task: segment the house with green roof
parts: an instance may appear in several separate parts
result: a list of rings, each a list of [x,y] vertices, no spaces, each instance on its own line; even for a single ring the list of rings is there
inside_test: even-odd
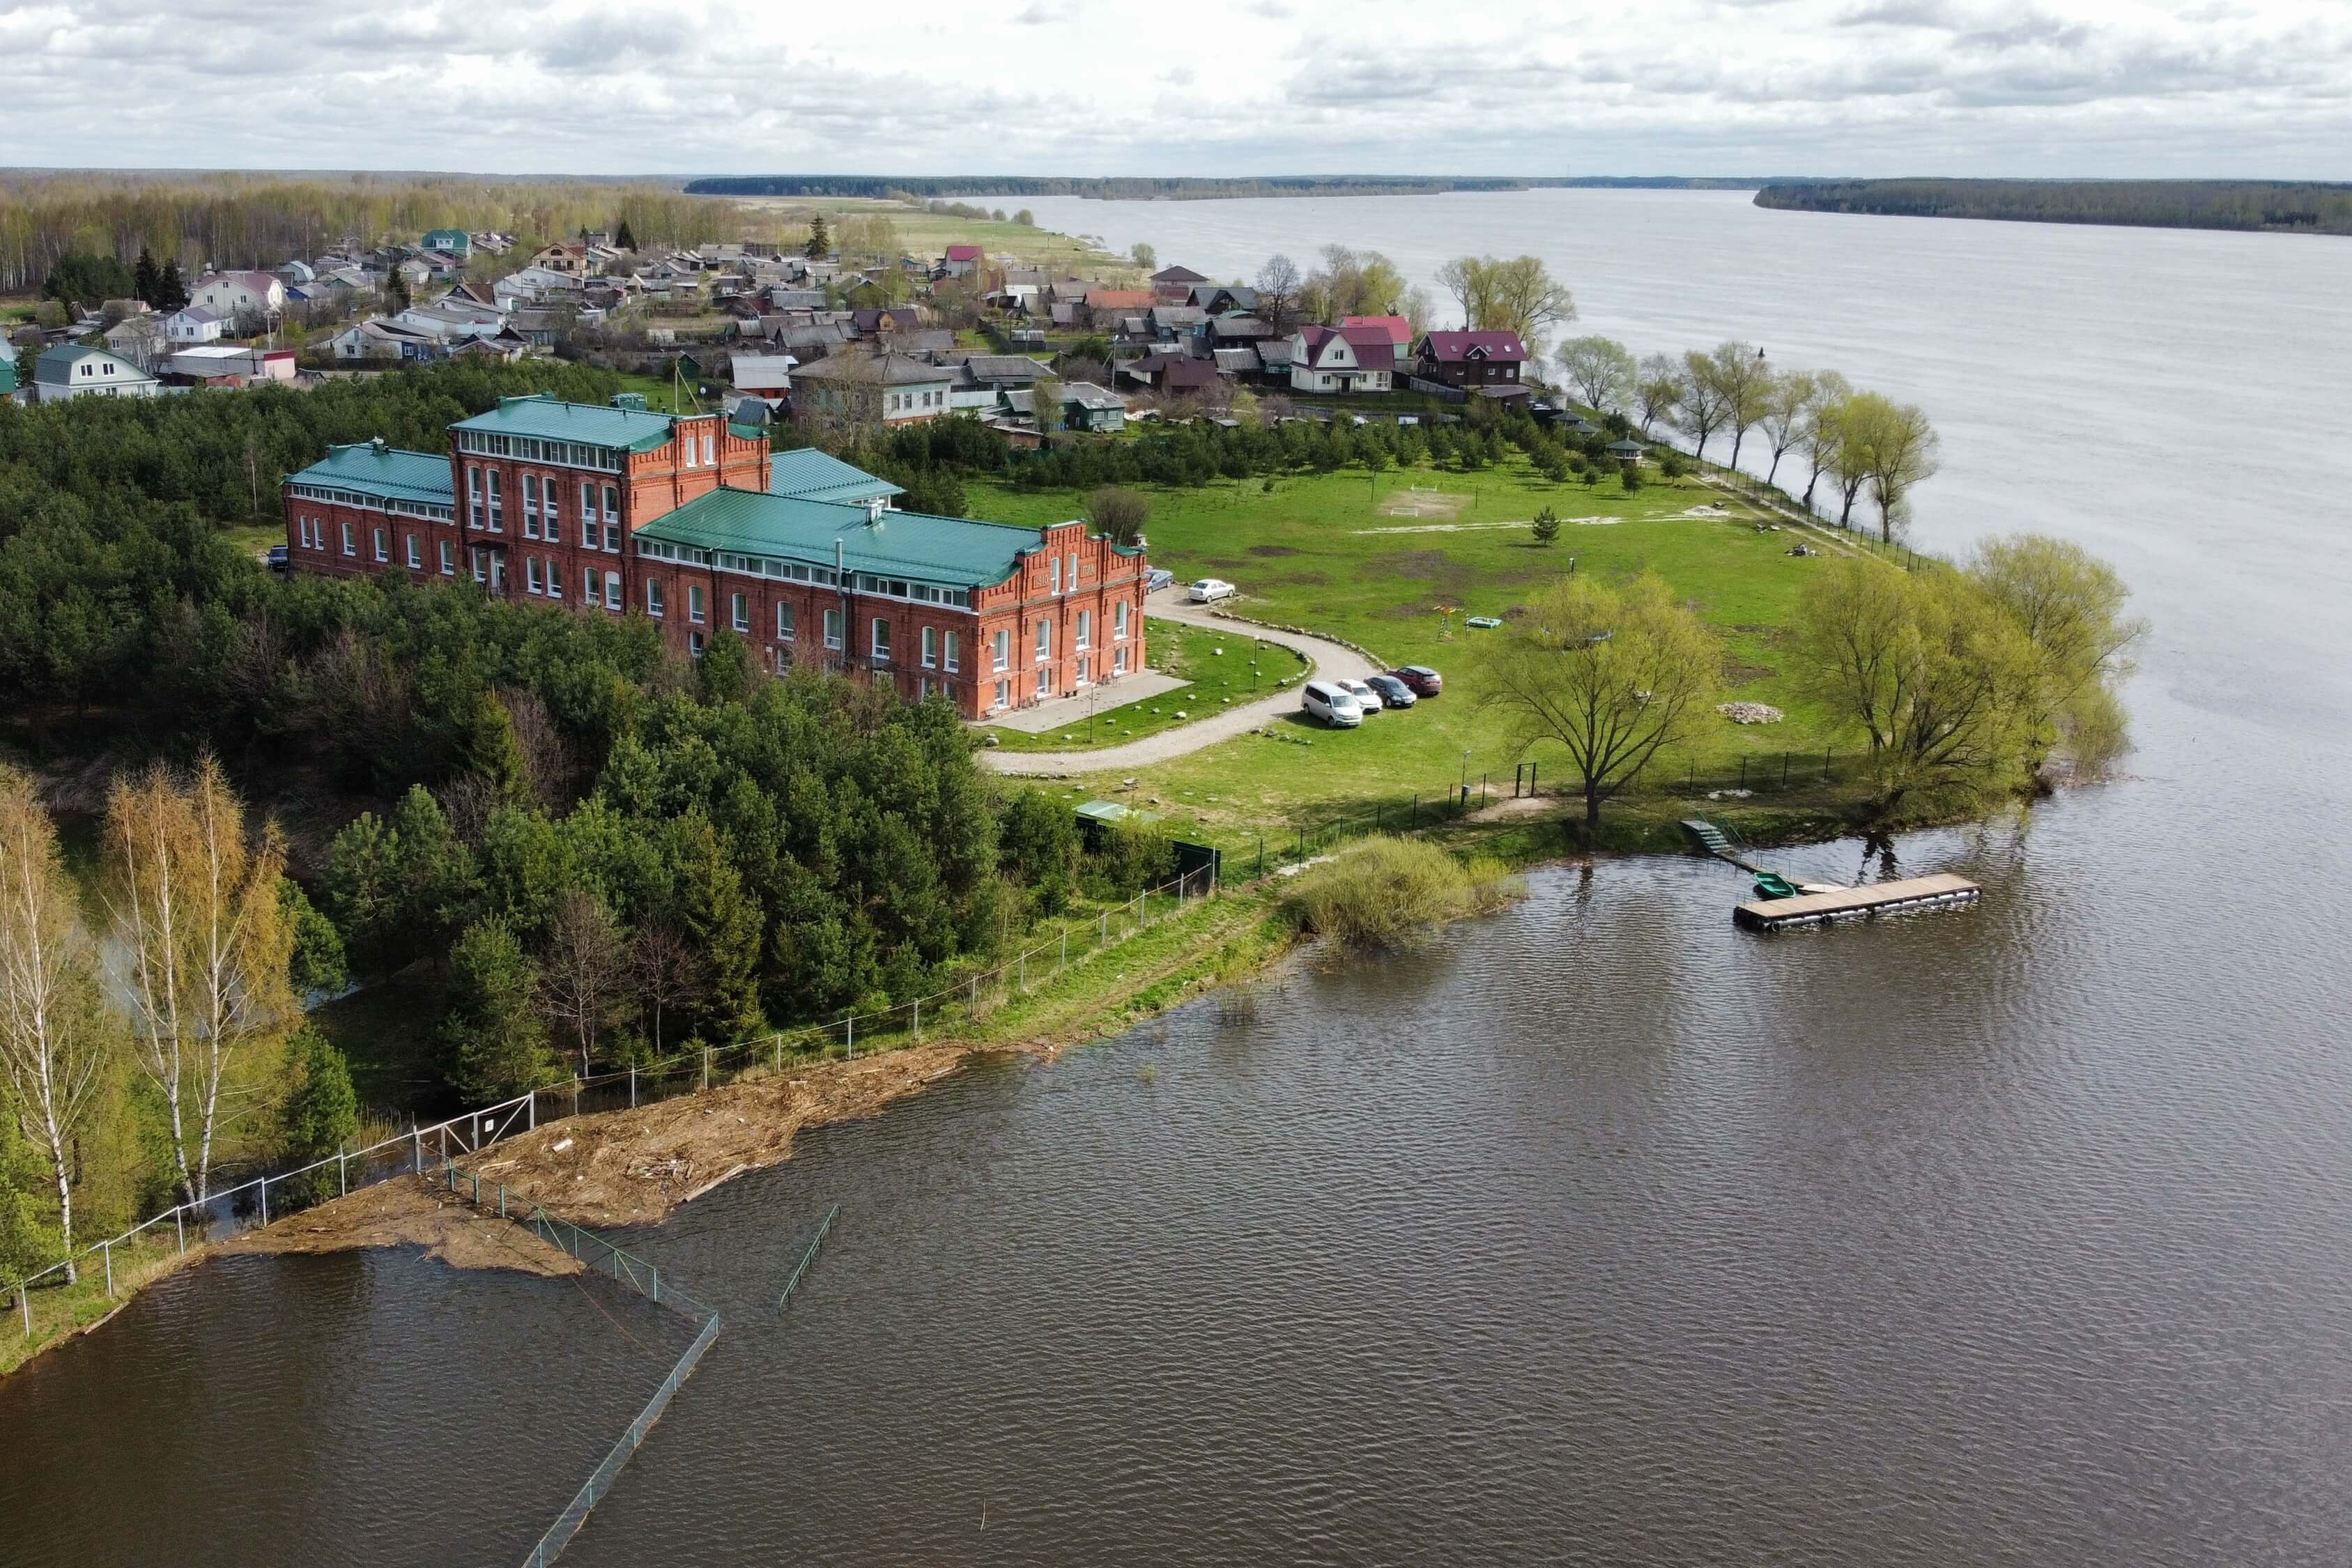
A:
[[[861,674],[915,700],[940,696],[969,719],[1072,696],[1144,668],[1145,552],[1090,532],[1078,519],[1041,528],[900,511],[877,496],[849,503],[719,488],[639,528],[632,540],[637,605],[685,652],[698,655],[720,629],[746,638],[773,670],[806,666]]]
[[[462,264],[469,258],[473,242],[468,232],[461,229],[441,228],[426,231],[421,241],[421,249],[448,257]]]
[[[657,416],[626,396],[596,405],[519,396],[453,425],[446,455],[399,449],[380,441],[337,447],[283,484],[291,568],[342,575],[403,571],[431,580],[468,579],[494,596],[606,616],[645,615],[677,653],[698,657],[722,630],[746,639],[772,670],[807,667],[856,673],[913,700],[940,696],[968,718],[1068,698],[1144,668],[1146,556],[1069,521],[1041,528],[897,510],[901,488],[816,450],[771,453],[764,430],[744,434],[716,415]]]

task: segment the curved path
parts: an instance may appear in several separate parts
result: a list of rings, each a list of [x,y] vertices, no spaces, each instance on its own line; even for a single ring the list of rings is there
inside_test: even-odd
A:
[[[1080,751],[1020,752],[982,749],[978,754],[983,765],[998,773],[1015,775],[1047,775],[1132,770],[1181,756],[1238,735],[1298,708],[1298,692],[1295,684],[1287,689],[1126,744]],[[1204,607],[1177,598],[1181,588],[1164,589],[1148,598],[1145,611],[1150,618],[1177,621],[1287,647],[1305,655],[1311,665],[1305,676],[1360,679],[1381,668],[1354,650],[1323,638],[1219,617]]]

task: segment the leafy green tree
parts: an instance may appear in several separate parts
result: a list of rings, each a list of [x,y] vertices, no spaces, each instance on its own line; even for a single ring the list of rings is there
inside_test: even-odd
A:
[[[698,698],[707,704],[740,701],[747,694],[758,672],[746,639],[724,626],[711,635],[694,670]]]
[[[2109,766],[2129,743],[2118,690],[2135,668],[2128,652],[2148,631],[2147,620],[2124,615],[2129,592],[2113,568],[2073,542],[2039,535],[2017,534],[1983,542],[1967,566],[1969,578],[2017,626],[2032,649],[2037,673],[2029,731],[2027,765],[2037,772],[2053,752],[2063,750],[2074,768],[2094,776]]]
[[[1538,743],[1562,747],[1584,802],[1586,832],[1598,828],[1602,805],[1639,777],[1664,752],[1686,742],[1707,717],[1724,663],[1721,641],[1688,609],[1676,603],[1663,579],[1652,572],[1622,590],[1587,574],[1562,577],[1533,602],[1526,617],[1507,626],[1481,646],[1477,711],[1500,721],[1507,742],[1519,757]]]
[[[533,1004],[535,973],[515,931],[504,920],[494,916],[467,927],[451,952],[451,1006],[440,1031],[445,1079],[454,1091],[470,1103],[503,1100],[551,1080],[557,1073],[546,1027]]]
[[[1629,495],[1637,492],[1643,488],[1643,480],[1639,462],[1635,460],[1626,460],[1620,465],[1620,478],[1622,489]]]
[[[412,786],[388,820],[365,813],[338,835],[330,850],[327,892],[336,926],[347,935],[352,952],[365,969],[389,974],[419,958],[445,953],[453,936],[470,920],[480,882],[472,852],[454,836],[437,801],[421,785]]]
[[[349,1145],[357,1125],[357,1098],[343,1054],[322,1034],[307,1025],[298,1029],[288,1041],[288,1065],[293,1086],[279,1108],[277,1131],[279,1158],[288,1168],[298,1168],[333,1157]],[[302,1183],[304,1201],[316,1202],[336,1194],[341,1186],[332,1169],[314,1173]]]

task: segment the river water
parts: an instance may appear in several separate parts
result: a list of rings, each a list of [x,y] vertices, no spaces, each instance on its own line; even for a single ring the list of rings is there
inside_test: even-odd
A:
[[[1048,226],[1095,230],[1221,276],[1329,237],[1381,245],[1416,270],[1457,249],[1542,250],[1580,288],[1588,323],[1649,350],[1740,335],[1925,404],[1947,434],[1947,471],[1919,494],[1921,542],[1946,549],[2018,525],[2074,535],[2117,562],[2157,626],[2131,694],[2140,743],[2132,777],[1983,828],[1906,837],[1895,869],[1964,869],[1988,885],[1975,911],[1768,940],[1729,927],[1740,878],[1699,861],[1613,862],[1536,875],[1528,901],[1412,961],[1303,963],[1239,1002],[1208,1000],[1055,1064],[986,1067],[868,1123],[818,1132],[791,1164],[723,1186],[631,1243],[728,1314],[728,1330],[566,1559],[587,1564],[999,1563],[2335,1563],[2352,1535],[2352,1077],[2344,1022],[2352,728],[2341,615],[2352,470],[2332,398],[2348,345],[2344,247],[2326,240],[1765,214],[1720,194],[1558,192],[1505,196],[1034,207]],[[612,1294],[383,1257],[208,1264],[140,1298],[116,1322],[0,1386],[0,1563],[516,1562],[659,1374],[644,1325]],[[842,1217],[787,1314],[772,1307],[797,1243],[834,1202]],[[1850,842],[1790,853],[1795,869],[1845,880],[1886,870]]]

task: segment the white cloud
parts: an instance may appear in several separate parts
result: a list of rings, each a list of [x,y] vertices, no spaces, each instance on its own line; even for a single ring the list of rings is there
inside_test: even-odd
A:
[[[16,163],[54,166],[377,167],[584,174],[859,173],[2011,173],[2341,174],[2333,156],[2352,139],[2352,22],[2339,0],[1672,0],[1429,5],[1423,0],[1205,0],[1176,9],[1016,0],[1013,8],[918,4],[855,27],[849,13],[680,0],[352,1],[336,7],[304,0],[0,0],[1,138]]]

